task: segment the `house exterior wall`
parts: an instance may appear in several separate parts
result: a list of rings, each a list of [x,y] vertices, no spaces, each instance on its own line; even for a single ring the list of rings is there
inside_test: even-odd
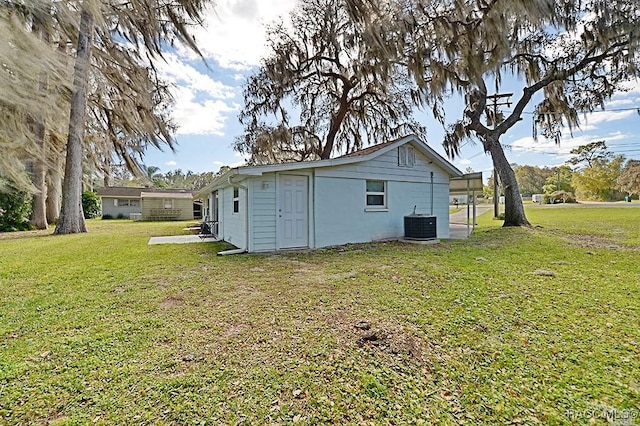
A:
[[[430,214],[430,183],[387,181],[387,210],[372,210],[366,208],[366,179],[351,179],[323,177],[316,179],[316,212],[315,235],[316,247],[321,247],[348,243],[367,242],[384,239],[399,238],[404,236],[404,216],[412,213],[415,205],[417,213]],[[433,213],[437,218],[437,238],[449,238],[448,202],[448,185],[434,183],[434,206]]]
[[[278,176],[282,174],[306,175],[309,179],[308,195],[309,201],[309,247],[314,248],[404,237],[404,217],[414,212],[422,214],[434,214],[437,218],[437,238],[449,238],[449,173],[440,168],[416,150],[414,167],[402,167],[398,165],[398,149],[393,149],[369,161],[337,166],[291,171],[269,172],[259,176],[252,176],[240,181],[245,188],[239,190],[239,213],[233,213],[233,186],[219,188],[219,200],[220,238],[240,248],[245,248],[251,252],[272,251],[278,249]],[[381,180],[386,182],[386,206],[385,210],[366,208],[366,180]],[[245,231],[248,227],[249,233],[248,248]],[[433,172],[433,185],[431,181],[431,172]],[[433,188],[433,207],[431,192]]]
[[[398,167],[397,148],[372,160],[357,164],[317,170],[315,184],[316,197],[315,202],[316,217],[315,230],[316,247],[344,244],[351,242],[368,242],[383,239],[404,237],[404,216],[413,213],[415,205],[416,213],[436,215],[437,219],[437,238],[449,238],[449,215],[448,210],[449,188],[449,175],[417,152],[414,167]],[[366,209],[366,180],[384,180],[387,184],[386,192],[387,202],[386,210]],[[433,210],[431,206],[431,172],[433,172]]]
[[[275,173],[269,173],[257,178],[252,178],[248,184],[251,195],[250,197],[251,203],[250,209],[251,213],[250,230],[250,251],[270,251],[276,249],[277,215],[277,185]]]
[[[239,248],[246,248],[246,233],[245,229],[246,225],[247,199],[247,193],[245,189],[239,187],[238,195],[239,197],[238,202],[239,211],[236,213],[233,212],[233,187],[229,186],[219,190],[219,213],[220,229],[219,227],[220,238],[234,245]],[[248,182],[242,182],[243,185]]]
[[[190,198],[152,197],[145,197],[141,199],[142,215],[142,220],[150,220],[154,218],[153,210],[165,210],[164,200],[172,200],[172,210],[178,211],[178,214],[175,218],[175,220],[193,220],[193,200]]]
[[[125,218],[129,219],[131,213],[141,213],[141,207],[140,198],[124,197],[101,197],[101,206],[102,216],[111,216],[112,218],[116,218],[120,215]],[[115,200],[119,199],[126,199],[137,200],[138,204],[137,206],[127,206],[115,205]]]

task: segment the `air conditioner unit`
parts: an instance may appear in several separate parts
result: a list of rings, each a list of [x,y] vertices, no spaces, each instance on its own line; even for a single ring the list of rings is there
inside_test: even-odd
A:
[[[419,214],[412,214],[404,217],[404,235],[405,239],[418,240],[431,240],[437,238],[436,216]]]

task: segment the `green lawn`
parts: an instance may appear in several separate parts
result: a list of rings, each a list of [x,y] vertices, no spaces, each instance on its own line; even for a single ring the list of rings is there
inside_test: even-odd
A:
[[[148,223],[121,221],[89,221],[89,234],[53,237],[46,232],[0,235],[0,424],[379,424],[608,424],[605,416],[640,416],[640,209],[557,209],[528,208],[532,229],[505,229],[485,214],[471,239],[423,246],[391,242],[359,245],[309,252],[219,257],[220,243],[146,246],[149,236],[181,233],[185,223]]]

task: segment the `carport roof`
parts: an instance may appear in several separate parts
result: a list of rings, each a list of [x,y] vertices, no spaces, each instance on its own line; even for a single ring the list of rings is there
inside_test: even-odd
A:
[[[463,194],[475,192],[482,192],[484,184],[483,183],[482,172],[476,172],[450,178],[450,194]]]

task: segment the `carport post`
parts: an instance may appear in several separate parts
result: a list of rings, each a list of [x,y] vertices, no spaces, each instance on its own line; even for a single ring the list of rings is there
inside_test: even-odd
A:
[[[471,180],[467,179],[467,237],[469,236],[471,231],[470,228],[470,216],[469,218],[470,212],[469,202],[470,190],[470,181]]]

